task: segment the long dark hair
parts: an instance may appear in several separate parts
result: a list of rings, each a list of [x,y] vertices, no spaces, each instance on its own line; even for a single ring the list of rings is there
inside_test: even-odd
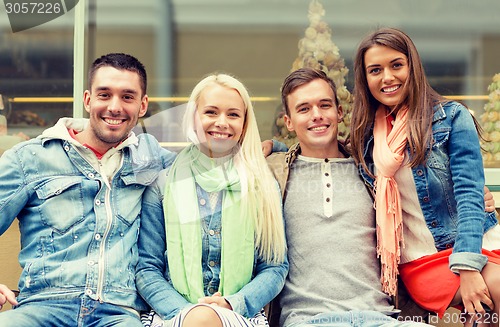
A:
[[[368,88],[365,64],[365,53],[372,47],[376,45],[386,46],[403,54],[407,57],[409,67],[409,74],[404,86],[406,93],[406,97],[400,105],[405,105],[409,106],[408,121],[408,142],[411,154],[410,163],[411,168],[426,161],[426,149],[432,138],[432,120],[435,106],[440,103],[444,103],[448,101],[434,90],[427,81],[420,57],[414,44],[408,35],[396,28],[381,28],[370,34],[361,41],[356,54],[354,64],[354,74],[355,78],[353,111],[351,121],[351,132],[350,139],[352,146],[353,156],[357,163],[362,165],[369,172],[364,157],[366,139],[369,137],[379,103],[373,96]]]

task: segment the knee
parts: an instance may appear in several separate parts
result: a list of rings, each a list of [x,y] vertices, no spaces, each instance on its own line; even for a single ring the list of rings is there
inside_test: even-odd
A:
[[[497,304],[500,303],[500,265],[488,263],[484,268],[482,273],[483,277],[493,301]]]
[[[219,317],[215,311],[211,307],[203,305],[199,305],[194,307],[188,312],[184,318],[182,323],[182,327],[222,327],[222,323]]]

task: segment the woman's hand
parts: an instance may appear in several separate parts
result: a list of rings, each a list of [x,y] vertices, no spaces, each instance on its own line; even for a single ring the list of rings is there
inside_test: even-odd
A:
[[[460,270],[460,293],[466,312],[473,315],[477,313],[484,317],[485,311],[484,305],[493,308],[493,303],[487,286],[480,272],[476,271]]]
[[[262,151],[265,157],[269,156],[272,152],[273,146],[272,140],[264,140],[266,141],[262,141],[261,145],[262,149]]]
[[[220,292],[217,292],[212,295],[213,296],[200,298],[197,303],[204,303],[212,305],[216,305],[227,309],[232,310],[232,306],[226,301],[224,297],[222,297]]]

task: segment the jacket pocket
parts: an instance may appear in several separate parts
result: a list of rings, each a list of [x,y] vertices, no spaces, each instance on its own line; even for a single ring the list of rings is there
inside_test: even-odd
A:
[[[450,128],[444,128],[437,130],[433,131],[433,140],[432,144],[427,161],[430,168],[433,168],[443,170],[448,168],[449,162],[449,158],[448,153],[446,149],[449,137],[450,132]]]
[[[40,200],[39,211],[42,222],[56,231],[61,234],[65,233],[73,226],[84,219],[84,211],[83,198],[82,181],[82,177],[57,177],[51,179],[46,182],[41,184],[35,189],[37,196]]]
[[[113,195],[113,207],[118,216],[119,219],[129,227],[133,225],[134,221],[138,218],[141,210],[142,198],[144,192],[147,186],[153,182],[157,178],[159,171],[156,169],[148,169],[139,172],[122,175],[120,181],[120,189],[126,189],[126,191],[114,192]]]

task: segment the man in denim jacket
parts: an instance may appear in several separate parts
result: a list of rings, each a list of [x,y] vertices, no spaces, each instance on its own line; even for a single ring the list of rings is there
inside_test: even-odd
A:
[[[103,56],[94,62],[89,73],[89,88],[84,94],[84,105],[91,119],[63,118],[37,138],[17,145],[3,155],[0,161],[0,234],[6,231],[17,216],[19,222],[21,237],[20,265],[23,269],[18,286],[20,292],[17,298],[5,285],[0,285],[0,305],[10,302],[15,308],[0,314],[0,326],[125,326],[142,326],[137,311],[146,309],[145,304],[136,291],[135,269],[138,259],[137,245],[142,195],[146,187],[156,179],[159,171],[172,163],[174,154],[162,149],[154,137],[143,134],[136,136],[131,130],[147,111],[148,99],[146,92],[147,80],[145,68],[136,58],[125,54],[116,53]]]

